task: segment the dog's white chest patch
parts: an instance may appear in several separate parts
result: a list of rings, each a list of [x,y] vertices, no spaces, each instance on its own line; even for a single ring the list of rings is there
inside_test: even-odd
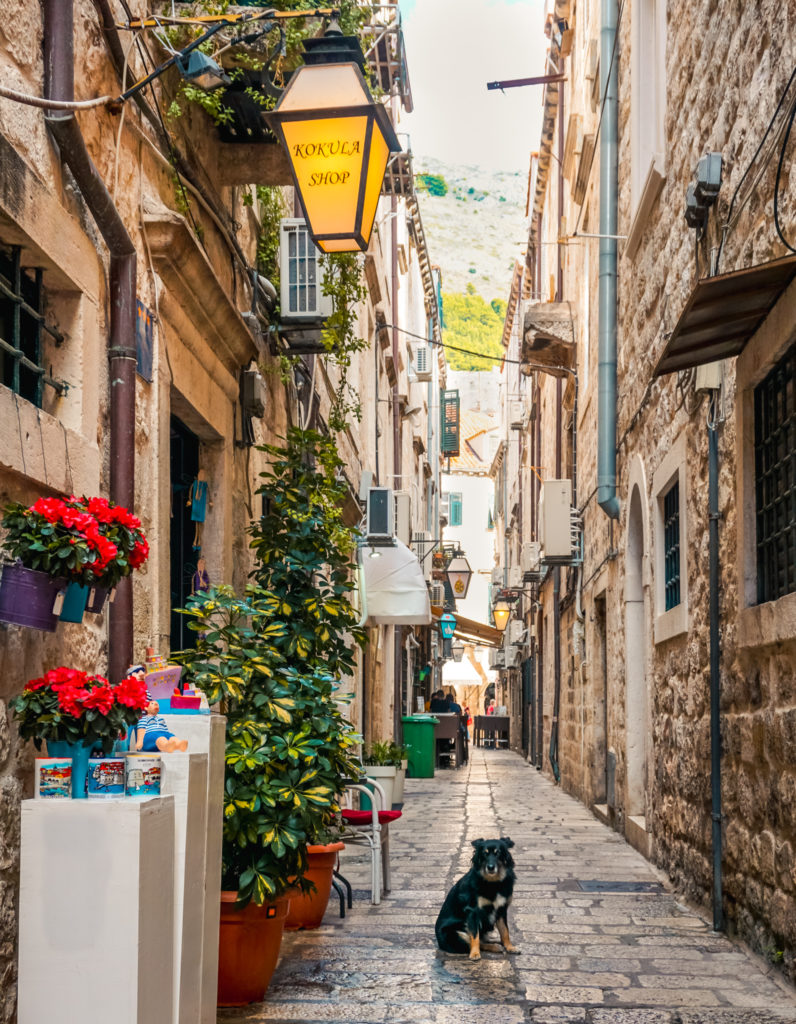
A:
[[[487,897],[479,896],[477,902],[480,909],[493,906],[493,901]]]
[[[495,897],[494,904],[495,909],[498,909],[503,906],[508,904],[508,900],[502,895],[499,894]]]

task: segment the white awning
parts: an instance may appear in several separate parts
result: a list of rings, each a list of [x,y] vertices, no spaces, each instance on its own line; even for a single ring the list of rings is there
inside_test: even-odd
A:
[[[394,547],[362,547],[361,559],[364,572],[367,619],[368,624],[427,625],[432,621],[428,590],[418,558],[406,545],[396,539]]]

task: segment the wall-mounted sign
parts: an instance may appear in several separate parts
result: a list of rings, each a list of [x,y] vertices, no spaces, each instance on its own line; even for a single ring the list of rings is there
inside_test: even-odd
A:
[[[136,303],[136,373],[150,384],[153,379],[153,318],[149,310],[137,298]]]
[[[441,412],[441,451],[444,456],[455,457],[460,454],[460,398],[458,389],[454,390],[442,390],[440,404]]]
[[[440,625],[440,630],[444,639],[449,639],[453,637],[456,627],[457,621],[454,615],[446,613],[441,616],[439,621]]]

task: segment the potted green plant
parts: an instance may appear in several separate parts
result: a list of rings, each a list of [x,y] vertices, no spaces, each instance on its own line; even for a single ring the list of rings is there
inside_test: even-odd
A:
[[[226,587],[214,588],[188,605],[189,627],[197,633],[197,647],[174,655],[186,668],[186,674],[228,717],[225,757],[225,787],[222,862],[222,897],[219,990],[219,1005],[242,1005],[262,998],[275,968],[290,901],[312,891],[315,881],[309,873],[309,850],[327,837],[339,811],[336,795],[357,768],[352,753],[359,738],[343,719],[337,706],[331,677],[321,671],[297,670],[278,649],[288,632],[281,598],[252,583],[243,596]]]
[[[274,597],[284,616],[285,632],[274,641],[281,655],[304,682],[310,699],[304,714],[318,708],[311,721],[322,764],[331,766],[328,782],[336,784],[335,793],[343,789],[345,777],[358,776],[358,766],[351,754],[352,727],[341,717],[336,705],[343,677],[353,674],[356,645],[365,645],[366,633],[358,624],[358,615],[350,600],[355,574],[356,532],[342,520],[347,488],[334,439],[314,431],[292,428],[281,446],[269,445],[260,448],[271,459],[258,492],[264,499],[264,515],[250,525],[251,545],[256,557],[254,575],[257,585]],[[313,822],[308,823],[308,854],[318,892],[292,901],[288,927],[316,927],[322,918],[331,887],[334,850],[328,849],[329,829],[332,819],[328,808],[319,806]],[[335,753],[340,742],[345,741],[345,759],[341,761]],[[317,679],[325,681],[320,690]]]
[[[394,744],[390,741],[373,740],[363,751],[362,762],[366,776],[376,780],[384,792],[385,796],[385,807],[380,809],[392,809],[395,799],[395,790],[397,774],[400,769],[400,759],[396,761],[393,750]],[[369,809],[370,802],[366,796],[360,795],[360,808]]]

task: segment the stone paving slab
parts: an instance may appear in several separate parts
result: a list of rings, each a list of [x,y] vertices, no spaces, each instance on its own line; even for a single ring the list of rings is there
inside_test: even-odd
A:
[[[679,903],[653,867],[581,805],[509,751],[473,750],[470,765],[426,780],[408,780],[403,818],[391,827],[393,891],[377,908],[369,904],[369,857],[360,847],[344,850],[341,868],[357,893],[354,907],[341,921],[335,898],[318,930],[286,934],[279,965],[264,1003],[241,1009],[219,1011],[219,1022],[290,1024],[714,1024],[796,1024],[796,993],[775,972],[742,948],[711,932],[708,922]],[[521,955],[485,954],[479,963],[438,952],[432,927],[446,891],[469,866],[472,839],[511,835],[519,878],[508,922]],[[609,891],[616,883],[644,883],[642,891]],[[586,892],[579,882],[607,883]]]

